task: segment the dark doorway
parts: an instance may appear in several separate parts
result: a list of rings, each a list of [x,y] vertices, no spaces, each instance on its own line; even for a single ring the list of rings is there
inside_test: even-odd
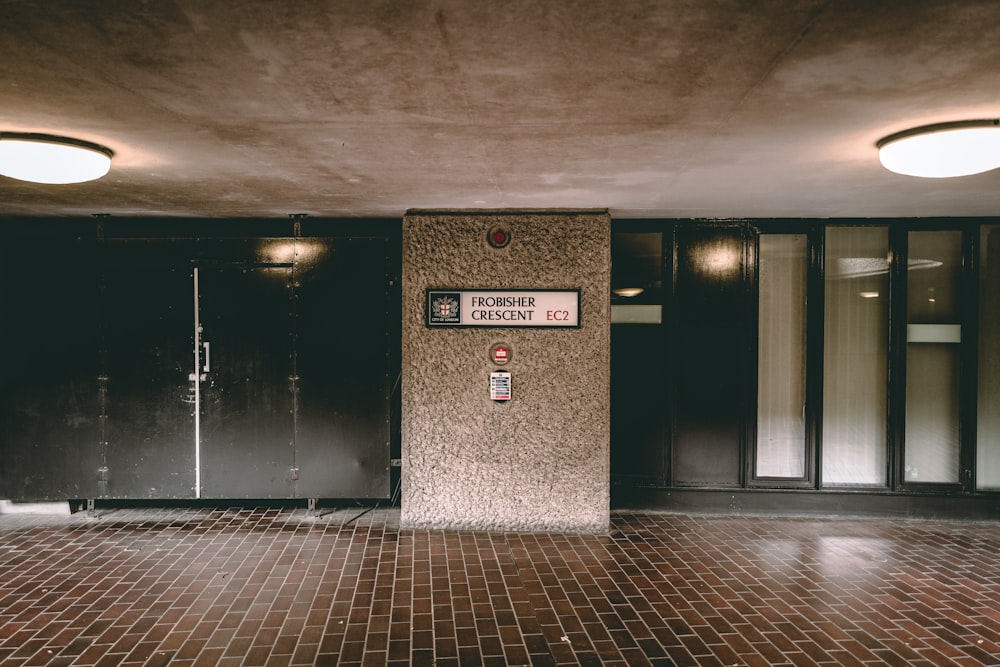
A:
[[[44,374],[19,366],[5,376],[0,451],[9,463],[2,469],[0,495],[18,499],[81,497],[124,499],[279,498],[384,498],[390,496],[390,402],[394,336],[390,242],[384,238],[295,238],[216,239],[112,238],[86,245],[71,244],[74,274],[32,283],[21,294],[5,283],[5,306],[35,314],[29,353],[48,355]],[[8,278],[27,269],[7,267]],[[4,337],[18,333],[8,323]],[[52,343],[57,334],[65,341],[61,347]],[[76,461],[70,468],[52,461]]]
[[[745,278],[745,230],[739,226],[684,226],[677,229],[677,263],[675,289],[675,332],[678,350],[675,383],[677,388],[674,436],[674,483],[680,486],[738,486],[741,482],[742,425],[745,419],[747,356],[750,345],[747,326],[747,300]]]

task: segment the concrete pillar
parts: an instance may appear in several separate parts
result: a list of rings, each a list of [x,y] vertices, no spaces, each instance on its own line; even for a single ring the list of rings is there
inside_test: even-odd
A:
[[[402,526],[490,530],[605,532],[609,527],[610,217],[607,211],[504,211],[408,212],[403,223],[402,422]],[[580,289],[580,328],[427,328],[424,297],[428,289]],[[498,342],[510,343],[513,358],[502,369],[512,373],[512,401],[495,403],[489,396],[489,372],[499,369],[490,358],[491,345]],[[508,246],[494,249],[488,242],[487,231],[500,224],[510,231]]]

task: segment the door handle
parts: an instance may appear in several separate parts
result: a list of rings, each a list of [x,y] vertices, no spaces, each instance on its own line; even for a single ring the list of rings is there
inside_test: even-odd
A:
[[[210,361],[210,342],[203,342],[204,355],[204,359],[203,372],[211,372],[210,369],[211,364]]]

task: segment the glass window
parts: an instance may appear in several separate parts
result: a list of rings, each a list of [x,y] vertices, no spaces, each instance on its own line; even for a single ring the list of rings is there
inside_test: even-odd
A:
[[[664,351],[669,344],[662,322],[663,295],[662,278],[664,272],[663,231],[622,232],[617,229],[612,232],[612,293],[611,368],[611,473],[614,483],[625,482],[642,485],[662,485],[667,471],[667,446],[670,422],[668,376],[668,355]]]
[[[756,477],[804,478],[806,469],[806,298],[808,263],[808,246],[805,234],[762,234],[759,238],[758,277],[758,362],[756,464]]]
[[[752,337],[753,318],[747,303],[746,270],[747,230],[745,225],[683,225],[676,228],[674,297],[671,310],[674,355],[671,369],[675,414],[672,433],[672,482],[678,486],[740,486],[745,478],[744,444],[746,440],[747,398],[752,392],[752,378],[748,373],[753,363],[747,340]]]
[[[867,227],[830,227],[826,231],[824,361],[824,391],[822,457],[823,486],[885,486],[887,471],[887,386],[889,311],[889,242],[887,226]]]
[[[955,483],[959,482],[960,444],[959,436],[960,316],[960,281],[962,265],[961,231],[919,231],[908,234],[906,384],[904,482]]]
[[[1000,327],[1000,272],[1000,225],[983,226],[981,236],[980,292],[978,421],[976,466],[977,472],[977,488],[984,490],[1000,490]]]
[[[612,242],[612,292],[611,321],[615,324],[662,324],[662,297],[663,235],[658,232],[614,232]]]

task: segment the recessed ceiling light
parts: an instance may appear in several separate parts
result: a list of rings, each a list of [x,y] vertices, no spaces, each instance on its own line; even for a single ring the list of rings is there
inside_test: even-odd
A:
[[[644,289],[640,287],[626,287],[622,288],[617,288],[613,290],[614,294],[621,297],[633,297],[637,296],[642,293]]]
[[[984,172],[1000,167],[1000,119],[982,119],[933,124],[910,129],[890,135],[877,142],[881,164],[888,170],[905,175],[936,178],[970,175]]]
[[[73,138],[33,133],[0,132],[0,175],[24,181],[49,184],[63,184],[84,182],[100,178],[109,171],[113,152],[104,146]]]
[[[888,258],[878,257],[848,257],[837,259],[837,263],[830,270],[829,276],[835,278],[860,278],[888,274],[890,265]],[[916,258],[909,258],[907,266],[908,270],[932,269],[942,266],[943,262],[935,260]]]

